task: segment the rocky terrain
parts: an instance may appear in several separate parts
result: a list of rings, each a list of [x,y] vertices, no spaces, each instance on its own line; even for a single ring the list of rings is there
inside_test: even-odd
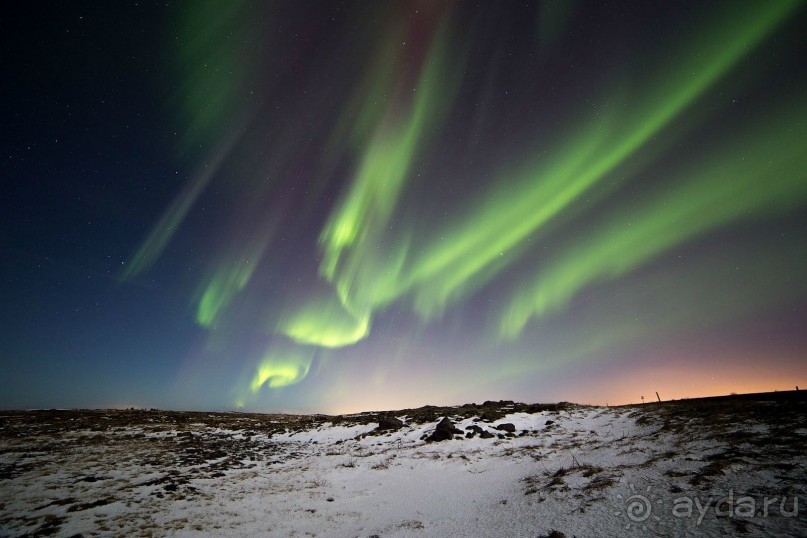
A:
[[[607,408],[568,404],[525,404],[506,401],[336,416],[187,412],[152,410],[58,410],[0,412],[0,536],[170,536],[211,535],[246,536],[595,536],[701,535],[795,536],[807,534],[807,405],[800,392],[667,402]]]

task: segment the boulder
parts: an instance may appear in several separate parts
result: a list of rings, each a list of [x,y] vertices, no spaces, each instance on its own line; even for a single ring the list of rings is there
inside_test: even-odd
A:
[[[444,417],[437,425],[433,433],[425,438],[425,442],[435,442],[447,440],[451,440],[455,434],[463,435],[463,432],[457,428],[455,426],[448,417]]]
[[[395,417],[381,416],[378,420],[379,424],[376,429],[380,431],[394,431],[399,429],[404,426],[403,422]]]
[[[496,426],[494,427],[498,430],[507,432],[512,433],[514,433],[516,429],[513,423],[503,423]]]

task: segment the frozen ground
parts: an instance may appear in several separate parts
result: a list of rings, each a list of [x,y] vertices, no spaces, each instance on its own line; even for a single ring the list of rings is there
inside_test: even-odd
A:
[[[206,536],[562,536],[779,536],[807,536],[807,424],[804,398],[708,399],[614,408],[496,402],[445,408],[429,407],[392,413],[369,413],[336,417],[146,411],[37,411],[0,413],[0,536]],[[439,429],[453,439],[426,442],[442,418],[448,416],[457,430]],[[378,431],[379,422],[392,429]]]

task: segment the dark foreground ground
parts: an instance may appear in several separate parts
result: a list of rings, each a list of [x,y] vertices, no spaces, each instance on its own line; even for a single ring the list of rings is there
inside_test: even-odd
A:
[[[0,412],[0,536],[320,535],[324,536],[549,535],[554,531],[569,536],[637,535],[807,536],[807,392],[785,392],[695,399],[607,408],[560,404],[522,404],[507,401],[337,416],[128,410],[49,410]]]

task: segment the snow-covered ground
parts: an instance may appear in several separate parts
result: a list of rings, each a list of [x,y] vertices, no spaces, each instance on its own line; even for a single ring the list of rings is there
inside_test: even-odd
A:
[[[697,405],[680,402],[633,407],[531,406],[486,403],[486,407],[436,408],[389,414],[405,423],[399,430],[377,431],[379,415],[364,414],[340,417],[109,411],[0,413],[0,535],[113,536],[561,536],[669,536],[704,535],[795,536],[807,534],[806,424],[804,404],[800,401]],[[446,415],[463,434],[441,442],[424,441]]]

